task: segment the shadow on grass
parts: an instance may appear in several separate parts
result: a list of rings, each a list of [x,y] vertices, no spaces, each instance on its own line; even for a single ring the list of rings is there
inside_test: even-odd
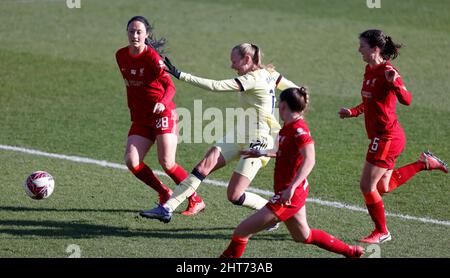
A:
[[[173,238],[180,239],[185,238],[206,239],[229,238],[233,228],[231,227],[219,227],[209,228],[205,227],[197,228],[191,228],[159,229],[149,228],[148,230],[138,229],[130,229],[106,225],[87,223],[79,221],[28,220],[0,220],[0,234],[8,234],[16,236],[35,236],[57,238],[98,238],[111,236],[116,237],[141,237],[164,238]],[[220,231],[224,231],[222,234]]]
[[[111,209],[83,208],[49,208],[41,207],[37,208],[27,207],[2,206],[1,206],[0,205],[0,210],[2,211],[23,212],[30,211],[37,212],[41,211],[50,212],[104,212],[108,213],[115,212],[130,212],[135,213],[139,212],[139,210],[127,209]]]
[[[123,237],[143,237],[167,239],[205,239],[209,240],[216,239],[220,239],[229,240],[235,227],[231,226],[225,227],[207,227],[201,226],[197,227],[175,228],[169,224],[166,225],[157,221],[150,220],[149,222],[152,226],[147,229],[131,229],[124,227],[97,224],[82,220],[65,221],[45,220],[0,220],[0,234],[6,234],[20,237],[25,236],[35,236],[57,238],[84,238]],[[64,211],[83,212],[87,211],[102,212],[137,212],[133,210],[101,209],[52,209],[38,208],[38,209],[18,207],[0,207],[0,209],[12,211]],[[290,240],[290,236],[286,234],[261,232],[252,239],[257,240]],[[134,218],[144,221],[148,220],[136,217]],[[155,228],[155,225],[160,225],[162,228]]]

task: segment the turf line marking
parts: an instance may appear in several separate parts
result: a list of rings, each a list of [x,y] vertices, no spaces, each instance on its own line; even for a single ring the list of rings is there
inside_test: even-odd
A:
[[[24,153],[46,157],[54,158],[87,164],[92,164],[108,168],[128,170],[126,166],[122,164],[115,163],[83,157],[43,152],[42,151],[13,146],[3,145],[0,144],[0,150],[4,150]],[[339,202],[327,201],[316,198],[307,198],[307,202],[314,203],[324,206],[353,211],[367,213],[367,209]],[[395,213],[386,212],[386,216],[399,218],[405,220],[409,220],[433,224],[450,227],[450,221],[441,220],[437,220],[427,217],[419,217]],[[222,187],[227,187],[228,183],[218,180],[207,179],[202,182],[215,186]],[[272,196],[273,192],[256,188],[249,187],[248,191],[268,196]],[[154,170],[155,174],[162,176],[167,176],[163,171]]]

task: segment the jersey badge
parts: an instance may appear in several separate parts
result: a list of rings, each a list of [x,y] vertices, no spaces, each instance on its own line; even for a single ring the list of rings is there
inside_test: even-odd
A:
[[[301,128],[298,128],[296,131],[296,136],[307,135],[311,134],[310,133],[305,131]]]

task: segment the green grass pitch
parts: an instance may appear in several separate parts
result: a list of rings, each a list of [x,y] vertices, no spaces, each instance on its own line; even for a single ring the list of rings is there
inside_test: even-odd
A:
[[[294,82],[308,85],[311,90],[312,106],[307,117],[316,143],[317,163],[309,179],[311,185],[309,197],[364,207],[358,183],[367,145],[362,118],[341,121],[336,114],[341,106],[352,106],[361,102],[359,93],[364,67],[358,48],[358,33],[371,28],[380,28],[405,45],[394,64],[400,71],[414,99],[410,107],[398,106],[398,114],[407,136],[407,147],[396,165],[402,165],[416,160],[422,150],[430,149],[445,160],[450,161],[450,101],[448,97],[450,86],[450,16],[450,2],[442,0],[381,0],[381,8],[368,8],[365,0],[326,1],[214,0],[153,0],[81,0],[81,8],[68,9],[65,0],[1,0],[0,8],[0,145],[15,146],[52,153],[84,157],[122,164],[127,132],[130,124],[124,85],[115,61],[114,52],[127,44],[125,24],[133,15],[144,15],[154,24],[156,36],[168,38],[168,55],[180,70],[215,79],[231,78],[236,75],[230,68],[229,53],[234,44],[252,42],[259,45],[265,54],[263,62],[275,64],[277,70]],[[170,225],[137,217],[139,210],[153,207],[158,197],[128,172],[123,170],[0,149],[0,185],[0,257],[68,257],[72,253],[66,249],[73,243],[80,247],[81,257],[217,257],[228,243],[235,226],[253,211],[234,206],[226,200],[226,189],[205,184],[198,189],[208,205],[205,212],[191,219],[176,213]],[[439,220],[437,224],[390,216],[386,219],[394,240],[380,247],[380,257],[450,257],[449,176],[439,172],[422,172],[398,190],[384,197],[386,210],[394,214]],[[310,227],[321,228],[352,244],[372,230],[372,224],[367,213],[310,203],[306,203]],[[250,240],[244,256],[248,258],[285,257],[339,257],[313,246],[305,246],[292,242],[286,227],[271,233],[262,232]],[[195,98],[203,100],[203,109],[210,107],[226,108],[236,106],[232,94],[212,94],[175,80],[177,106],[192,110]],[[25,195],[22,184],[27,175],[36,170],[46,170],[56,178],[55,193],[48,200],[34,201]],[[178,145],[177,162],[189,171],[211,145],[206,143]],[[271,191],[273,168],[273,160],[254,180],[252,187]],[[211,175],[211,179],[228,182],[234,164]],[[145,160],[152,168],[162,170],[152,149]],[[163,177],[171,188],[174,182]]]

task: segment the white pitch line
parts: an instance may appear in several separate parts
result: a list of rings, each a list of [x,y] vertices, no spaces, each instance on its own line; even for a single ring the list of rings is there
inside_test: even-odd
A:
[[[109,168],[128,170],[125,165],[83,157],[43,152],[42,151],[6,145],[0,145],[0,149],[10,151],[19,152],[41,156],[66,160],[80,163],[91,164]],[[339,202],[326,201],[316,198],[307,198],[307,202],[314,203],[325,206],[341,209],[346,209],[352,211],[367,213],[367,209]],[[433,219],[428,217],[419,217],[401,214],[385,212],[387,216],[394,217],[406,220],[411,220],[426,223],[428,223],[450,227],[450,221]],[[203,183],[221,187],[227,187],[227,183],[218,180],[206,179]],[[248,190],[252,192],[268,196],[272,196],[274,192],[250,187]],[[155,174],[163,176],[167,176],[163,171],[154,170]]]

